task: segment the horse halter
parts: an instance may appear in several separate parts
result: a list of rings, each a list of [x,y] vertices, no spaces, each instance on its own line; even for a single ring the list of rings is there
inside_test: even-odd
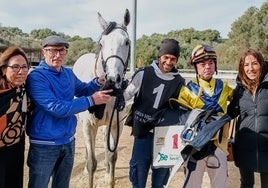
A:
[[[124,74],[125,74],[127,70],[128,64],[130,57],[130,48],[129,46],[128,53],[127,57],[125,61],[119,56],[115,54],[113,55],[108,56],[106,59],[103,59],[103,57],[101,57],[102,65],[104,72],[106,73],[107,62],[112,58],[116,58],[120,60],[120,61],[123,65],[124,69]],[[124,31],[127,35],[128,37],[128,33],[126,29],[127,28],[117,26],[116,22],[110,22],[110,23],[106,29],[103,32],[100,38],[101,39],[103,35],[107,35],[114,30],[119,29]],[[96,52],[97,56],[96,61],[98,61],[100,53],[101,53],[102,46],[99,41],[99,47],[97,53]]]

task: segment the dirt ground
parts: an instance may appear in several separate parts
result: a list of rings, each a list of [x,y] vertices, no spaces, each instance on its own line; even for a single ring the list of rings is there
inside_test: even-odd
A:
[[[117,162],[115,175],[116,183],[115,187],[122,188],[130,188],[131,186],[130,182],[128,178],[129,169],[129,165],[128,165],[131,154],[133,138],[130,134],[130,127],[125,126],[122,134],[120,138],[118,149],[118,158]],[[82,128],[79,124],[77,128],[76,139],[76,144],[75,161],[70,184],[70,188],[87,188],[87,175],[84,171],[85,161],[85,147],[83,139]],[[104,149],[102,141],[101,128],[99,128],[96,145],[96,151],[98,163],[97,171],[95,175],[95,188],[104,188],[108,187],[104,182],[104,176],[105,172],[104,163]],[[229,188],[238,188],[240,183],[238,169],[234,166],[233,162],[228,162],[229,184]],[[181,169],[176,174],[172,180],[170,184],[170,188],[181,188],[184,180],[184,175]],[[209,181],[207,175],[205,174],[203,183],[202,188],[209,188]],[[28,168],[25,163],[25,176],[24,187],[27,188],[28,178]],[[255,179],[256,183],[255,188],[260,187],[259,176],[256,175]],[[146,188],[150,188],[150,177],[149,177]],[[27,159],[28,143],[27,141],[25,154]]]

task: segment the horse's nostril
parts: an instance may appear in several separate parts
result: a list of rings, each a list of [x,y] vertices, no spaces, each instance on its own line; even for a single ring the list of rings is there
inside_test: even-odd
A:
[[[111,83],[111,81],[112,80],[108,79],[107,78],[106,83]]]
[[[120,75],[117,75],[116,78],[116,83],[120,83],[121,82],[121,78]]]

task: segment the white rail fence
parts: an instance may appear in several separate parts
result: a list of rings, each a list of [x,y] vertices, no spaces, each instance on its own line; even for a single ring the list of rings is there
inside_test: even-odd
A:
[[[233,71],[218,70],[218,74],[215,74],[214,76],[215,78],[219,78],[223,80],[228,82],[228,83],[231,87],[235,87],[236,83],[235,81],[237,76],[237,71]],[[186,79],[186,83],[187,82],[192,79],[196,77],[196,75],[195,70],[189,69],[179,69],[179,71],[182,77]],[[126,77],[127,79],[131,79],[132,74],[131,73],[129,70],[126,74]]]

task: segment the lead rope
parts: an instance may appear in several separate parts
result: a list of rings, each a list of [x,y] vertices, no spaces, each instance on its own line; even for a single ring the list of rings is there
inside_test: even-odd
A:
[[[113,109],[110,120],[108,128],[107,137],[107,142],[108,150],[111,152],[115,152],[117,148],[119,140],[119,112],[117,109],[117,124],[116,122],[117,133],[114,147],[115,148],[111,149],[110,139],[111,133],[112,122],[114,114],[116,107],[117,96],[115,102]]]
[[[122,84],[122,89],[118,90],[117,92],[115,101],[112,113],[110,118],[109,127],[108,125],[107,140],[107,146],[109,151],[111,152],[115,152],[117,148],[119,141],[120,128],[119,123],[120,123],[119,118],[119,112],[123,110],[125,106],[125,102],[123,94],[123,91],[126,89],[128,82],[126,79]],[[116,112],[117,117],[117,121],[116,125],[117,133],[115,141],[115,144],[113,149],[111,149],[110,139],[111,133],[112,122],[114,115],[115,110],[117,110],[117,114]]]

